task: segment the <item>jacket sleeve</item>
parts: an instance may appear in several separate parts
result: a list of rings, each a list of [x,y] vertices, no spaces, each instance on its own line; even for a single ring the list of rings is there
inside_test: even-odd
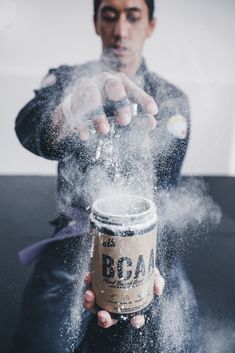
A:
[[[159,104],[159,112],[157,116],[158,126],[156,129],[156,135],[154,135],[155,142],[154,157],[153,155],[156,180],[157,187],[155,191],[155,197],[157,205],[159,222],[157,246],[158,247],[157,256],[157,266],[161,273],[167,273],[179,252],[184,248],[185,244],[180,240],[183,239],[182,231],[177,229],[171,219],[171,214],[175,215],[174,203],[172,199],[180,181],[180,173],[187,149],[189,140],[190,130],[190,110],[187,96],[180,91],[173,96],[168,97]],[[177,211],[179,208],[179,213],[178,217],[181,217],[181,211],[177,202]]]
[[[48,159],[57,160],[64,158],[66,154],[71,152],[72,145],[71,136],[57,143],[56,133],[52,128],[51,120],[52,114],[57,105],[61,102],[66,88],[69,84],[71,76],[71,67],[67,66],[62,66],[57,69],[50,69],[45,80],[54,80],[50,84],[46,84],[38,90],[35,90],[35,97],[21,109],[16,119],[15,128],[16,133],[19,140],[24,147],[35,154]]]
[[[157,116],[158,126],[154,135],[154,149],[153,147],[154,155],[154,167],[158,186],[163,189],[168,189],[177,185],[180,175],[181,168],[186,154],[188,144],[190,131],[190,111],[188,99],[186,95],[180,91],[179,95],[170,98],[161,103],[159,107],[159,112]]]

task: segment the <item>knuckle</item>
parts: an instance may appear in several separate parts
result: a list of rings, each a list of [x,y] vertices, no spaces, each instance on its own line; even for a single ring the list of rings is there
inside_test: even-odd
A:
[[[115,72],[115,76],[120,80],[122,80],[126,78],[126,75],[125,74],[121,72],[117,72],[116,74]]]
[[[146,105],[155,104],[155,102],[153,98],[147,94],[145,92],[144,102]]]
[[[104,124],[108,123],[108,121],[105,115],[104,114],[102,115],[98,115],[94,116],[93,121],[95,125],[100,124]]]
[[[97,83],[95,84],[101,85],[105,83],[108,79],[113,77],[115,75],[113,75],[108,72],[104,71],[96,75],[94,81]]]
[[[90,84],[83,89],[81,95],[82,100],[93,100],[97,95],[97,86],[91,83],[92,84]]]
[[[122,82],[125,81],[126,81],[127,77],[124,73],[118,72],[120,73],[116,73],[116,75]]]
[[[109,78],[106,83],[105,86],[106,90],[112,90],[116,91],[116,90],[120,89],[120,82],[115,78]]]
[[[100,76],[106,79],[112,77],[113,75],[109,73],[111,72],[106,71],[105,71],[101,73]]]
[[[86,307],[88,303],[84,295],[83,298],[83,302]]]
[[[93,95],[97,93],[97,86],[94,82],[90,82],[86,88],[86,91]]]

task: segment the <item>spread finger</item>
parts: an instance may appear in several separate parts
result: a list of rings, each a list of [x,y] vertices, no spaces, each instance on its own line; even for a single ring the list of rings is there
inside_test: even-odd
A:
[[[123,74],[120,74],[120,77],[124,86],[128,98],[141,105],[143,109],[146,114],[155,115],[158,113],[158,108],[156,103],[152,97],[145,92],[140,88],[133,82]]]
[[[130,103],[126,96],[126,93],[123,85],[121,81],[115,78],[109,78],[105,83],[104,87],[104,91],[105,97],[108,103],[108,104],[114,113],[116,117],[117,121],[120,125],[126,125],[130,122],[131,118],[131,114]]]
[[[159,270],[155,268],[154,285],[154,292],[155,294],[160,296],[161,295],[162,295],[164,289],[165,283],[165,282],[164,278],[160,275]]]
[[[84,279],[84,283],[88,286],[91,286],[92,280],[92,276],[91,272],[87,272],[85,275]]]
[[[114,325],[119,321],[117,320],[112,319],[110,315],[107,311],[103,310],[102,310],[97,313],[98,322],[99,326],[103,327],[104,328],[108,328]]]
[[[88,311],[89,310],[92,313],[96,313],[95,304],[95,295],[91,290],[87,290],[84,295],[84,305]]]
[[[131,320],[131,322],[132,326],[138,329],[144,326],[145,322],[145,319],[143,315],[138,315],[134,316]]]

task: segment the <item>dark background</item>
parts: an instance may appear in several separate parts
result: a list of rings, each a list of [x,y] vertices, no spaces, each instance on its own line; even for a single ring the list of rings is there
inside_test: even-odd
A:
[[[205,177],[204,181],[208,184],[210,193],[214,199],[222,207],[222,219],[218,228],[210,233],[205,241],[199,242],[182,255],[189,275],[193,283],[199,304],[205,340],[206,349],[205,353],[235,353],[235,277],[234,273],[235,267],[235,178],[229,177]],[[53,229],[48,222],[56,216],[55,201],[56,181],[55,177],[25,176],[0,176],[0,204],[1,208],[0,217],[0,262],[1,293],[0,308],[0,330],[1,352],[8,353],[12,336],[16,322],[23,288],[32,267],[25,267],[19,264],[17,254],[19,250],[35,241],[48,237],[53,233]]]

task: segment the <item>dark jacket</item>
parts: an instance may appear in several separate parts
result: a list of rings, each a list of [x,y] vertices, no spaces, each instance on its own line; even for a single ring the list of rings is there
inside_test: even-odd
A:
[[[55,83],[35,91],[35,96],[20,112],[16,120],[16,133],[23,146],[33,153],[45,158],[58,161],[58,198],[60,211],[65,214],[75,208],[85,209],[90,206],[95,191],[90,189],[92,183],[97,180],[96,176],[98,171],[90,171],[98,167],[93,162],[99,138],[97,135],[93,135],[88,142],[82,142],[76,134],[72,133],[61,141],[57,142],[51,123],[52,112],[79,78],[89,77],[96,73],[102,71],[102,64],[98,62],[91,62],[78,66],[62,66],[56,69],[51,69],[48,74],[53,76]],[[187,148],[189,135],[189,104],[186,95],[180,90],[154,73],[150,72],[143,61],[134,79],[143,89],[155,99],[159,109],[156,118],[158,122],[157,128],[149,133],[149,141],[151,160],[148,165],[149,172],[146,172],[146,165],[134,168],[139,174],[140,169],[144,171],[137,182],[143,183],[147,174],[151,174],[152,191],[157,187],[166,189],[176,185],[179,178],[181,168]],[[131,127],[122,128],[125,143],[120,144],[125,153],[122,153],[120,159],[126,159],[121,173],[127,175],[126,169],[131,167],[127,159],[132,160],[131,168],[137,160],[139,164],[142,156],[144,158],[145,151],[138,150],[139,155],[131,156],[131,147],[127,145],[126,132],[129,128],[128,136],[133,135]],[[187,131],[184,137],[178,137],[168,131],[170,125],[177,124],[179,117],[185,119]],[[133,128],[138,130],[135,139],[139,139],[136,144],[142,144],[141,126]],[[103,164],[99,170],[104,169]],[[108,176],[104,175],[104,179]],[[96,185],[96,189],[100,186]]]

